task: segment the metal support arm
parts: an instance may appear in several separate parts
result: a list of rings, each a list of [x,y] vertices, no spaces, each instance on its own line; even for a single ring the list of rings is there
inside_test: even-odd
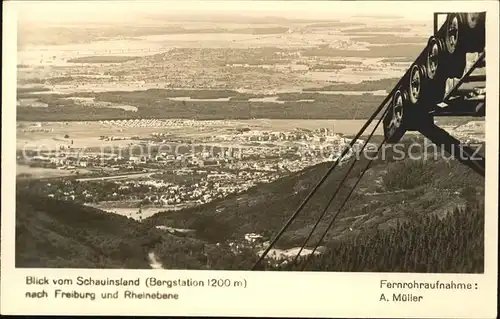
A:
[[[429,139],[438,146],[443,148],[448,154],[452,155],[455,159],[473,169],[477,173],[484,177],[485,175],[485,158],[478,153],[477,150],[463,144],[443,129],[433,124],[431,125],[425,125],[419,128],[420,133]]]

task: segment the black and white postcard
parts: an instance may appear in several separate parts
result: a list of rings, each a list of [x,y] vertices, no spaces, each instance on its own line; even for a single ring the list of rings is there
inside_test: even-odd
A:
[[[142,315],[323,317],[496,318],[498,227],[498,132],[499,4],[495,1],[162,1],[8,1],[3,5],[2,93],[2,175],[1,314]]]

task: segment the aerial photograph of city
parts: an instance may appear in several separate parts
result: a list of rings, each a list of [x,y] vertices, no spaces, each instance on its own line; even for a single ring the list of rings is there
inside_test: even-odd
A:
[[[367,272],[476,273],[484,272],[484,161],[449,155],[450,149],[435,144],[453,141],[480,154],[485,143],[485,83],[484,40],[472,33],[482,28],[484,39],[484,16],[469,14],[444,15],[439,21],[445,27],[434,36],[433,11],[411,12],[402,9],[400,15],[343,12],[337,8],[298,10],[262,6],[243,9],[228,4],[226,10],[210,11],[209,7],[150,5],[123,7],[108,0],[109,10],[100,7],[101,1],[90,7],[61,5],[67,14],[43,15],[43,6],[27,6],[19,17],[17,29],[16,186],[16,268],[42,268],[168,269]],[[443,85],[438,98],[426,96],[429,87]],[[387,113],[372,116],[388,96]],[[416,127],[417,117],[422,122],[429,117],[431,129]],[[409,91],[402,90],[407,72],[411,78]],[[416,109],[425,110],[425,116],[410,115]]]

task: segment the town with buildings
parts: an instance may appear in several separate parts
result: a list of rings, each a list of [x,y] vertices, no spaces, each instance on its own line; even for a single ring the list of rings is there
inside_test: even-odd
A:
[[[141,208],[154,207],[166,210],[183,208],[202,204],[226,197],[230,194],[242,192],[261,183],[269,183],[279,178],[325,161],[334,161],[343,149],[347,146],[351,140],[324,127],[316,130],[297,129],[285,132],[277,131],[259,131],[247,129],[241,129],[231,133],[205,136],[190,140],[159,131],[140,136],[100,136],[99,140],[111,143],[128,142],[124,144],[112,144],[104,149],[79,147],[69,136],[61,139],[65,142],[55,146],[53,150],[26,150],[18,152],[18,166],[66,172],[66,176],[39,180],[34,187],[41,193],[49,197],[94,205],[116,203],[115,207]],[[353,150],[359,147],[363,142],[359,141],[354,145]]]

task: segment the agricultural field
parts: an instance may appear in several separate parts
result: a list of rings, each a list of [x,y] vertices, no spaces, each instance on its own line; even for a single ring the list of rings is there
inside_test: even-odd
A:
[[[289,118],[334,119],[366,118],[375,103],[379,102],[426,43],[425,36],[430,26],[417,21],[353,17],[349,19],[289,19],[225,18],[215,24],[207,19],[192,18],[185,21],[170,17],[161,25],[155,24],[161,19],[149,17],[133,26],[111,24],[87,28],[77,25],[65,28],[50,25],[33,28],[28,23],[19,25],[18,80],[18,120],[43,121],[99,120],[135,118],[182,118],[215,119]]]

